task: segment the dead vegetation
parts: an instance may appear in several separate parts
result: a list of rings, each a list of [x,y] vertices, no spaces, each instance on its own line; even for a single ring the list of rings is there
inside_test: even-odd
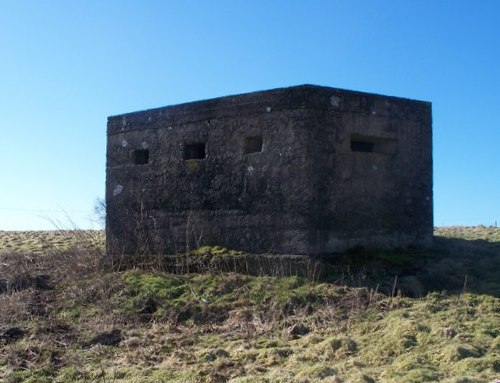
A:
[[[20,234],[0,233],[0,350],[0,377],[6,382],[348,382],[491,382],[500,377],[500,322],[498,229],[484,228],[481,239],[476,234],[483,229],[473,228],[474,238],[463,240],[452,235],[469,233],[469,229],[437,230],[437,249],[388,252],[369,252],[359,249],[318,267],[304,262],[305,273],[289,268],[284,260],[269,268],[269,259],[249,261],[245,254],[218,248],[202,248],[180,263],[192,262],[188,273],[163,271],[154,261],[148,268],[129,268],[115,271],[103,262],[103,236],[101,232],[26,233]],[[234,265],[246,265],[254,273],[247,273]]]

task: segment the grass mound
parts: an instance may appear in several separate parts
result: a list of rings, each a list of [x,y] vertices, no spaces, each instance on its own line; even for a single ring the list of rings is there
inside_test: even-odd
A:
[[[259,269],[252,274],[230,270],[234,258],[245,260],[246,254],[219,248],[201,248],[190,258],[202,257],[203,273],[171,273],[158,269],[109,270],[103,262],[103,235],[99,232],[35,233],[0,233],[0,380],[8,382],[208,382],[492,382],[500,377],[500,322],[498,229],[486,228],[437,229],[436,249],[386,252],[369,252],[359,249],[322,264],[321,273],[300,273],[285,267]],[[253,256],[254,265],[263,263]]]

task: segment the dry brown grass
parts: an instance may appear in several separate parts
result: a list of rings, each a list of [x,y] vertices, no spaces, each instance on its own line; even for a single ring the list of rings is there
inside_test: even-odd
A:
[[[217,269],[212,257],[231,255],[223,249],[207,249],[211,266],[206,273],[172,274],[157,269],[112,271],[103,264],[102,232],[49,233],[55,245],[40,251],[28,251],[36,242],[0,250],[0,375],[4,382],[289,382],[412,382],[433,381],[456,382],[492,382],[500,375],[500,305],[492,267],[498,242],[486,229],[474,229],[474,241],[448,237],[461,231],[437,231],[451,248],[426,254],[385,252],[352,254],[326,267],[339,267],[327,279],[260,275],[254,276]],[[469,284],[464,286],[463,275],[458,274],[455,291],[431,288],[455,280],[446,275],[452,266],[451,259],[459,266],[451,269],[470,276]],[[411,282],[433,292],[414,298],[406,297],[405,283]],[[473,279],[474,273],[486,275],[491,287]],[[32,237],[25,232],[19,241]],[[37,243],[47,244],[49,239],[39,239]],[[9,242],[15,241],[10,233]]]

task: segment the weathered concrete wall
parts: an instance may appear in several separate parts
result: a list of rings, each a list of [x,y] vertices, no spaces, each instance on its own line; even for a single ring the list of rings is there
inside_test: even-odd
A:
[[[319,250],[333,251],[359,245],[382,247],[392,247],[430,244],[432,237],[432,136],[431,105],[427,103],[355,93],[339,92],[333,99],[333,107],[326,112],[326,128],[319,139],[329,147],[333,147],[334,151],[326,151],[328,158],[316,173],[320,175],[318,190],[324,190],[327,196],[321,205],[324,206],[320,228]],[[353,142],[374,143],[373,152],[358,151],[352,147]]]
[[[219,245],[256,252],[307,253],[334,252],[358,245],[388,247],[425,244],[432,238],[432,192],[431,109],[428,103],[313,86],[300,86],[208,100],[110,117],[108,121],[107,174],[106,188],[108,247],[110,253],[138,253],[146,251],[176,253],[205,244]]]

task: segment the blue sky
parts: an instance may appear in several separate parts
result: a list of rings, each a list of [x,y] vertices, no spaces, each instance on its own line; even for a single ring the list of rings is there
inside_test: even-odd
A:
[[[106,116],[154,107],[251,91],[308,83],[431,101],[433,105],[435,225],[492,225],[500,216],[500,1],[420,0],[254,1],[43,1],[1,0],[0,5],[0,144],[0,230],[51,229],[58,227],[100,227],[93,212],[96,199],[104,197],[106,126]]]

